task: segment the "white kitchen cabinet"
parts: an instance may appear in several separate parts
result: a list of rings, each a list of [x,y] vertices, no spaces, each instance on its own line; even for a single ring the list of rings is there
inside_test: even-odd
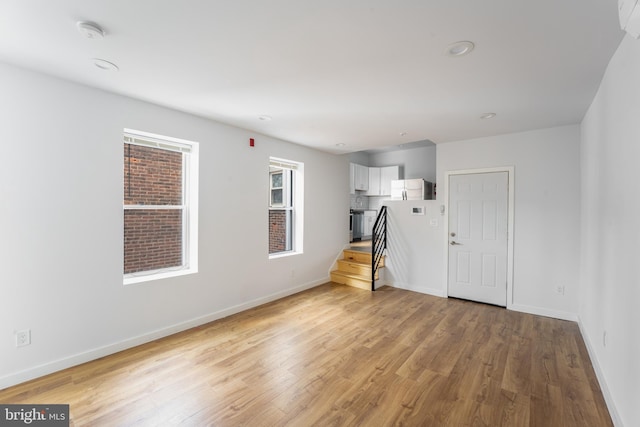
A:
[[[381,182],[380,183],[381,176],[381,168],[377,167],[368,167],[369,177],[369,186],[366,195],[375,196],[382,195],[380,194]]]
[[[391,196],[391,181],[399,179],[399,166],[390,166],[388,167],[369,167],[369,189],[366,194],[369,196]]]
[[[350,194],[355,194],[355,165],[354,163],[350,163]]]
[[[367,191],[369,188],[369,167],[357,164],[353,164],[354,168],[354,186],[355,190],[363,191]]]
[[[380,196],[391,196],[391,181],[399,179],[399,166],[390,166],[388,167],[382,167],[380,177]]]
[[[373,227],[375,223],[377,212],[375,211],[370,210],[366,210],[365,212],[364,210],[364,224],[363,237],[367,237],[368,238],[372,236],[373,231]]]

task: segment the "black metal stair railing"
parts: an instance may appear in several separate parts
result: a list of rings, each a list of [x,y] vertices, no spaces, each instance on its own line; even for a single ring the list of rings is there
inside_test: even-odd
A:
[[[372,239],[372,263],[371,290],[375,292],[375,277],[386,248],[387,248],[387,207],[383,206],[380,211],[373,226]]]

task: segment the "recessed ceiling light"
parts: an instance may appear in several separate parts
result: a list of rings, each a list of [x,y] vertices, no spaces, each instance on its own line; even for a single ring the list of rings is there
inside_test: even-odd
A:
[[[496,115],[496,113],[492,113],[492,112],[490,113],[485,113],[480,116],[480,119],[484,119],[482,120],[494,118]]]
[[[407,135],[407,132],[401,132],[400,131],[399,136],[403,137]]]
[[[267,115],[262,115],[258,117],[259,120],[264,121],[268,121],[272,120],[272,117]]]
[[[475,46],[473,42],[467,41],[459,41],[448,46],[445,52],[448,56],[455,57],[459,57],[464,56],[468,54],[473,50]]]
[[[335,146],[338,147],[343,147],[347,145],[344,143],[336,143]]]
[[[103,29],[95,23],[80,21],[76,23],[78,30],[81,34],[87,38],[92,39],[102,39],[105,34]]]
[[[119,67],[115,64],[106,60],[97,58],[93,58],[92,60],[95,66],[100,69],[102,70],[109,71],[118,71]]]

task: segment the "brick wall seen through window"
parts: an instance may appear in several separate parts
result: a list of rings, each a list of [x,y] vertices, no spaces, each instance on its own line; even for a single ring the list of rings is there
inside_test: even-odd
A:
[[[183,160],[183,153],[125,143],[124,150],[124,274],[179,266],[183,265]]]
[[[269,252],[270,254],[287,251],[287,225],[286,227],[287,214],[287,210],[269,210]]]

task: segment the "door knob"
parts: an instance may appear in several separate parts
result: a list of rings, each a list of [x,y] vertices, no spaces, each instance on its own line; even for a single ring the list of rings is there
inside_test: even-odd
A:
[[[461,245],[461,244],[454,241],[452,241],[451,240],[450,245],[454,246],[455,245]]]
[[[456,235],[456,233],[455,232],[451,232],[450,235],[451,237],[455,237]]]

